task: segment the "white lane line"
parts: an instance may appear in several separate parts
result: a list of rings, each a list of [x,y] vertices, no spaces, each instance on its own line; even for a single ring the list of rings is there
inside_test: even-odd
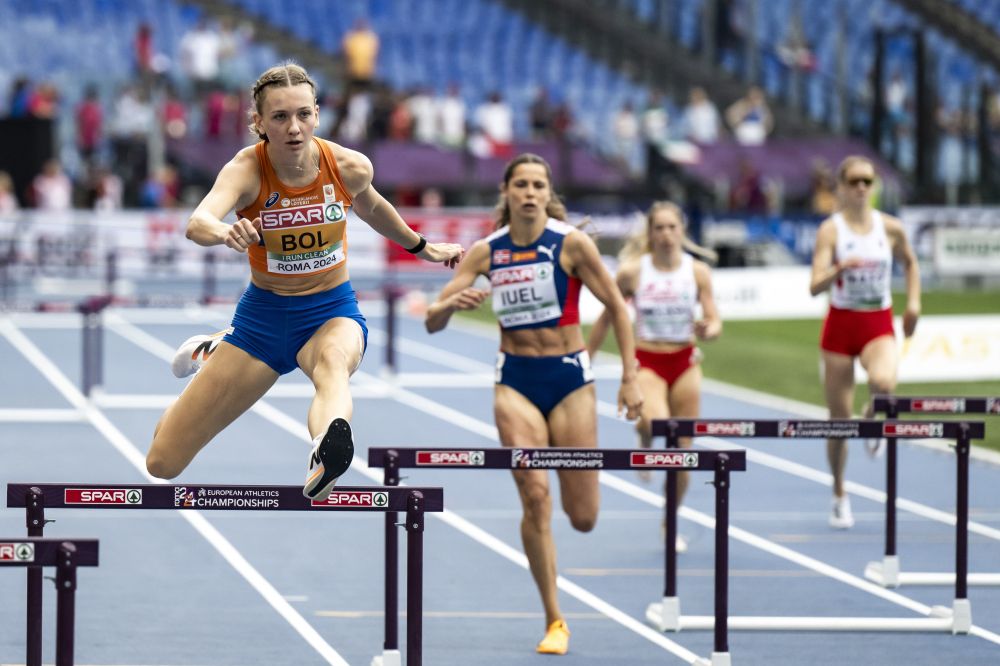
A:
[[[78,410],[54,408],[50,409],[40,408],[11,408],[7,409],[0,409],[0,422],[31,423],[72,422],[80,422],[84,420],[83,416]]]
[[[349,665],[322,637],[202,514],[196,511],[184,511],[179,514],[214,547],[223,557],[300,635],[312,647],[330,664],[337,666]],[[88,421],[151,483],[167,483],[162,480],[151,477],[145,469],[145,457],[133,443],[126,437],[95,407],[88,402],[85,397],[34,344],[8,321],[0,320],[0,333],[38,369],[68,401],[82,411]],[[146,345],[151,340],[143,340]]]

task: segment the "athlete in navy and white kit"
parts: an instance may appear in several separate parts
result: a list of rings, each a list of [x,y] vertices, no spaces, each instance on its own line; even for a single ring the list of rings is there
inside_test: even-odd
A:
[[[904,337],[913,335],[921,309],[920,277],[916,259],[899,219],[872,209],[870,192],[876,176],[872,162],[865,157],[849,156],[838,167],[838,192],[841,203],[840,210],[822,223],[818,231],[812,266],[810,290],[813,296],[830,289],[830,310],[824,323],[820,344],[823,363],[826,399],[831,419],[850,419],[854,397],[854,359],[858,358],[868,375],[870,394],[894,392],[897,380],[898,351],[893,329],[891,286],[892,266],[894,258],[904,270],[907,300],[903,316]],[[849,500],[843,485],[847,453],[845,439],[829,439],[827,453],[833,480],[833,504],[829,524],[838,529],[850,528],[854,522]],[[873,414],[869,403],[865,416]]]
[[[551,169],[542,158],[527,153],[514,159],[505,170],[498,207],[497,232],[475,243],[426,315],[427,330],[432,333],[444,329],[454,311],[476,309],[491,293],[472,286],[479,275],[490,279],[493,308],[501,328],[500,350],[497,359],[494,411],[501,444],[507,447],[597,447],[596,398],[589,358],[580,329],[577,302],[582,283],[608,308],[624,361],[618,404],[630,419],[638,416],[642,401],[636,378],[634,345],[626,305],[601,261],[595,244],[587,235],[564,222],[566,210],[551,188]],[[529,565],[544,604],[547,631],[536,651],[564,655],[568,649],[569,632],[558,604],[556,554],[550,526],[552,512],[548,473],[544,470],[520,470],[513,472],[523,509],[521,535]],[[598,471],[559,470],[561,504],[575,529],[585,532],[594,528],[599,508]]]
[[[707,263],[695,259],[689,252],[712,258],[712,252],[695,244],[686,237],[683,212],[674,203],[664,201],[653,204],[648,213],[642,232],[632,237],[621,252],[616,281],[624,297],[631,300],[636,314],[635,328],[639,383],[644,399],[641,416],[637,425],[641,447],[651,447],[651,421],[673,417],[693,418],[699,416],[701,380],[700,351],[695,345],[695,340],[713,340],[721,334],[722,324],[713,297],[710,269]],[[589,353],[596,354],[607,333],[608,317],[606,311],[595,321],[588,344]],[[682,502],[688,483],[688,472],[678,474],[677,502]],[[688,546],[679,532],[676,541],[677,552],[684,552]],[[690,447],[690,438],[681,438],[681,446]]]

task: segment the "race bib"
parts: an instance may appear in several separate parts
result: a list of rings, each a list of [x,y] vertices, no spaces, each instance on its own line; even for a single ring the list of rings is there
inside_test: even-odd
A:
[[[560,318],[562,314],[554,277],[554,266],[552,262],[542,262],[534,264],[506,268],[494,269],[490,274],[492,289],[492,304],[494,312],[501,326],[507,328],[547,321]]]
[[[881,261],[873,260],[866,262],[862,265],[845,271],[842,276],[842,285],[843,293],[849,303],[855,308],[881,307],[890,277],[889,273],[890,269],[888,263]]]
[[[284,275],[306,275],[324,272],[332,269],[345,260],[344,240],[346,228],[346,213],[342,202],[333,201],[271,211],[263,211],[261,217],[264,245],[266,252],[268,273]]]

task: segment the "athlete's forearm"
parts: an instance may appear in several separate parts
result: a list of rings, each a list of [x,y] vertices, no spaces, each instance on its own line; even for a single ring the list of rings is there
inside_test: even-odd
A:
[[[229,230],[229,225],[207,213],[195,210],[188,222],[185,234],[188,239],[202,246],[212,246],[224,244]]]

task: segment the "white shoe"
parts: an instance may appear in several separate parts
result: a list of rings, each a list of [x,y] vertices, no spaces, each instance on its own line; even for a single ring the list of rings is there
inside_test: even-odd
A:
[[[831,514],[829,520],[830,526],[836,529],[847,529],[853,526],[854,522],[849,497],[845,495],[839,498],[835,497],[833,501]]]
[[[880,458],[884,455],[887,444],[886,438],[869,438],[864,440],[865,447],[868,454],[872,459]]]
[[[176,351],[172,363],[172,372],[178,378],[183,378],[195,374],[212,354],[225,335],[232,332],[233,328],[231,328],[208,335],[203,334],[190,337]]]

